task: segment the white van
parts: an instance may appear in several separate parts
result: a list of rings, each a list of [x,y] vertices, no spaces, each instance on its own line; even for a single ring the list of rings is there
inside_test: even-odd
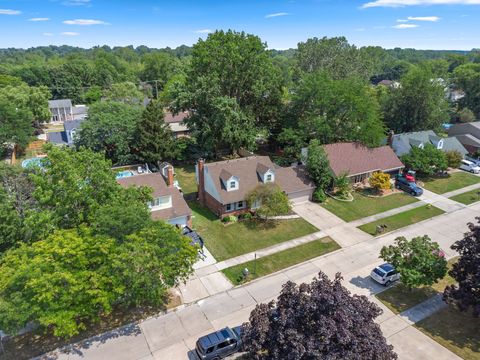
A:
[[[467,160],[462,160],[461,164],[460,169],[476,174],[480,173],[480,166],[476,165],[474,162]]]

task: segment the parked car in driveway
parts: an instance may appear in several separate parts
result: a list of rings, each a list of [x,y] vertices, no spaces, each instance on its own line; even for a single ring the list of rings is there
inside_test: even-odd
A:
[[[240,351],[242,347],[241,330],[241,326],[232,328],[227,327],[202,337],[197,340],[195,351],[200,360],[219,360]]]
[[[462,160],[461,162],[460,169],[476,174],[480,173],[480,166],[473,162],[468,160]]]
[[[371,273],[370,277],[377,282],[383,285],[388,286],[393,282],[400,279],[400,275],[391,264],[385,263],[374,268]]]
[[[421,196],[423,193],[423,189],[422,189],[414,182],[410,181],[406,178],[404,176],[398,175],[397,175],[395,179],[395,187],[404,191],[412,195],[413,196]]]

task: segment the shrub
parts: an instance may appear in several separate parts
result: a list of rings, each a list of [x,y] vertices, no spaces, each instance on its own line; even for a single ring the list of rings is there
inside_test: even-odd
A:
[[[348,198],[348,196],[351,190],[351,184],[347,174],[343,174],[341,175],[335,179],[335,186],[336,190],[335,195],[339,197],[344,199]]]
[[[241,216],[241,217],[246,220],[252,219],[253,217],[254,216],[250,213],[246,213]]]
[[[233,215],[230,215],[225,217],[221,220],[225,223],[235,223],[239,220],[238,219],[237,217]]]
[[[323,189],[319,188],[317,188],[313,194],[313,200],[316,202],[322,203],[323,202],[326,200],[326,195]]]
[[[390,179],[390,175],[382,172],[376,172],[369,178],[369,182],[370,186],[378,191],[384,190],[388,190],[391,188]]]
[[[447,151],[445,153],[447,161],[448,167],[454,168],[458,168],[461,164],[463,157],[461,153],[457,151]]]

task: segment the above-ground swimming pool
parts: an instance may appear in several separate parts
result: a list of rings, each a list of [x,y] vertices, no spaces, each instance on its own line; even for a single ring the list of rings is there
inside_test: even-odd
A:
[[[36,158],[32,158],[23,160],[21,164],[22,168],[25,168],[34,167],[34,166],[42,168],[42,161],[46,158],[34,157]]]
[[[118,172],[116,175],[116,179],[119,179],[133,176],[135,175],[132,171],[128,170],[126,170],[124,171]]]

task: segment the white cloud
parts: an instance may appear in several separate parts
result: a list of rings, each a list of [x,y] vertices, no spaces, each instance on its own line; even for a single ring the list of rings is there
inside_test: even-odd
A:
[[[68,36],[76,36],[80,34],[77,32],[62,32],[61,35]]]
[[[27,20],[29,21],[36,22],[48,21],[51,19],[49,18],[31,18]]]
[[[199,30],[194,31],[194,33],[201,34],[206,34],[214,32],[210,29],[201,29]]]
[[[264,17],[267,18],[272,18],[276,17],[287,16],[291,14],[284,12],[278,12],[280,13],[276,13],[268,14]]]
[[[89,26],[92,25],[108,25],[108,23],[100,20],[86,19],[76,19],[74,20],[67,20],[63,21],[64,24],[71,25]]]
[[[89,5],[91,0],[67,0],[61,3],[64,5],[69,6],[82,6]]]
[[[53,33],[47,32],[42,33],[43,36],[53,36]]]
[[[437,21],[441,20],[441,18],[437,16],[418,17],[416,17],[408,16],[408,20],[417,21],[433,22],[437,22]]]
[[[480,0],[375,0],[366,3],[362,5],[362,8],[381,7],[404,7],[408,6],[429,5],[480,5]]]
[[[21,13],[22,12],[18,10],[6,9],[0,9],[0,15],[20,15]]]
[[[416,28],[420,26],[416,24],[408,24],[402,23],[404,24],[400,24],[393,26],[392,27],[396,29],[405,29]]]
[[[404,19],[397,19],[396,22],[399,23],[405,23],[409,21],[410,20]]]

